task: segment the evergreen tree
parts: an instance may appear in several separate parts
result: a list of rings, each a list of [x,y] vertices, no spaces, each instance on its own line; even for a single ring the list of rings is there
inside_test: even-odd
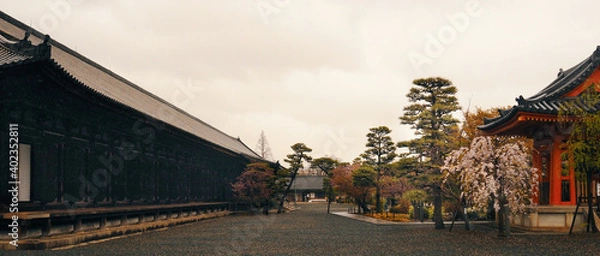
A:
[[[434,213],[435,229],[444,229],[442,214],[442,191],[441,186],[443,179],[441,168],[444,163],[445,155],[449,153],[455,145],[456,133],[458,120],[453,117],[452,113],[460,109],[459,103],[455,95],[457,90],[448,79],[438,77],[415,79],[413,83],[417,87],[412,87],[406,96],[412,104],[404,108],[404,115],[400,117],[401,123],[410,125],[415,131],[416,139],[399,143],[397,147],[406,147],[420,160],[414,174],[418,177],[419,185],[431,192],[434,200]]]
[[[562,120],[563,125],[572,130],[566,144],[567,151],[566,155],[574,165],[577,180],[587,185],[586,192],[581,194],[587,195],[588,209],[588,213],[593,212],[593,176],[600,174],[600,85],[597,84],[590,87],[575,99],[567,103],[565,110],[558,114]],[[592,214],[588,214],[587,224],[587,231],[598,232],[595,222]]]
[[[376,191],[375,195],[376,199],[376,212],[378,213],[382,212],[380,181],[385,167],[394,160],[397,155],[395,152],[396,148],[390,136],[391,130],[385,126],[380,126],[378,127],[370,128],[370,132],[367,134],[368,142],[366,145],[367,149],[361,156],[365,161],[364,163],[374,167],[376,173],[375,178],[375,185]]]
[[[362,165],[357,169],[352,172],[352,183],[355,188],[359,191],[358,196],[355,197],[356,202],[363,211],[363,213],[367,213],[368,209],[367,202],[372,192],[372,189],[375,185],[376,171],[370,166],[366,165]]]
[[[327,209],[327,213],[331,212],[330,211],[330,206],[332,201],[335,196],[335,192],[331,183],[331,179],[333,175],[332,170],[336,168],[339,164],[338,160],[328,157],[323,157],[315,159],[311,162],[311,168],[317,168],[328,176],[323,180],[323,188],[327,197],[328,205]]]
[[[305,153],[312,152],[312,149],[307,147],[304,143],[297,143],[291,146],[291,147],[294,152],[293,154],[288,154],[286,159],[283,160],[291,165],[289,166],[290,172],[290,180],[287,186],[280,199],[279,205],[277,213],[281,213],[283,209],[283,204],[299,170],[303,168],[303,161],[311,162],[312,158]]]

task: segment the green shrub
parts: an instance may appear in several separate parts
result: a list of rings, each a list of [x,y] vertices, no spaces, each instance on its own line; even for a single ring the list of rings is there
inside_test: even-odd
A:
[[[428,219],[432,216],[433,216],[433,207],[429,207],[423,206],[423,220],[427,220]],[[415,215],[415,210],[413,206],[410,206],[409,213],[409,215],[411,219],[415,219],[414,213]],[[418,212],[417,213],[418,215]]]

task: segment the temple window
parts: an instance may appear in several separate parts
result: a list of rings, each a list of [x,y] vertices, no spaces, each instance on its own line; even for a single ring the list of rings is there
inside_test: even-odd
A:
[[[546,177],[548,173],[548,157],[546,156],[542,156],[541,161],[541,173],[542,177]]]
[[[561,201],[564,202],[569,202],[570,200],[570,181],[568,180],[562,180],[561,185]]]

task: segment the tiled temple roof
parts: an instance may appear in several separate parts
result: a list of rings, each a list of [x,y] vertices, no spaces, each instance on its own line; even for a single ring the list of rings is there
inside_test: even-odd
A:
[[[561,110],[565,111],[570,102],[575,101],[575,106],[583,109],[587,109],[597,111],[596,108],[577,103],[576,97],[562,97],[575,89],[589,77],[600,64],[600,47],[599,45],[589,57],[566,71],[560,70],[555,80],[539,92],[532,96],[524,99],[523,96],[519,96],[516,100],[518,104],[507,110],[499,111],[500,116],[493,118],[486,118],[483,125],[477,127],[483,131],[488,131],[498,127],[512,119],[518,112],[523,112],[539,114],[549,114],[558,115]]]
[[[69,48],[9,16],[0,11],[0,70],[39,61],[45,61],[70,77],[78,84],[92,90],[116,103],[129,107],[143,114],[164,122],[229,151],[255,159],[262,160],[262,158],[248,147],[238,138],[232,137],[175,106],[83,56]],[[14,40],[23,36],[26,35],[23,40]]]

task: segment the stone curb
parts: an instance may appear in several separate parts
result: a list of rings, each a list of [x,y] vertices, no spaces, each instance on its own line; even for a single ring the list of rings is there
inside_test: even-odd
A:
[[[343,212],[337,211],[339,212],[332,212],[330,213],[336,215],[365,222],[377,225],[408,225],[406,226],[415,225],[434,225],[435,223],[431,221],[419,222],[400,222],[384,220],[374,218],[366,216],[359,214],[354,214]],[[474,221],[474,223],[480,224],[487,223],[491,223],[494,221]],[[455,221],[454,225],[456,226],[460,225],[464,225],[464,221]],[[444,221],[444,225],[449,225],[452,223],[448,221]]]
[[[0,250],[43,250],[79,244],[92,241],[133,234],[163,228],[209,219],[227,216],[232,213],[228,211],[217,212],[172,219],[148,222],[115,227],[110,227],[99,230],[85,231],[76,233],[38,238],[28,238],[18,241],[18,248],[11,245],[5,240],[0,246]]]

